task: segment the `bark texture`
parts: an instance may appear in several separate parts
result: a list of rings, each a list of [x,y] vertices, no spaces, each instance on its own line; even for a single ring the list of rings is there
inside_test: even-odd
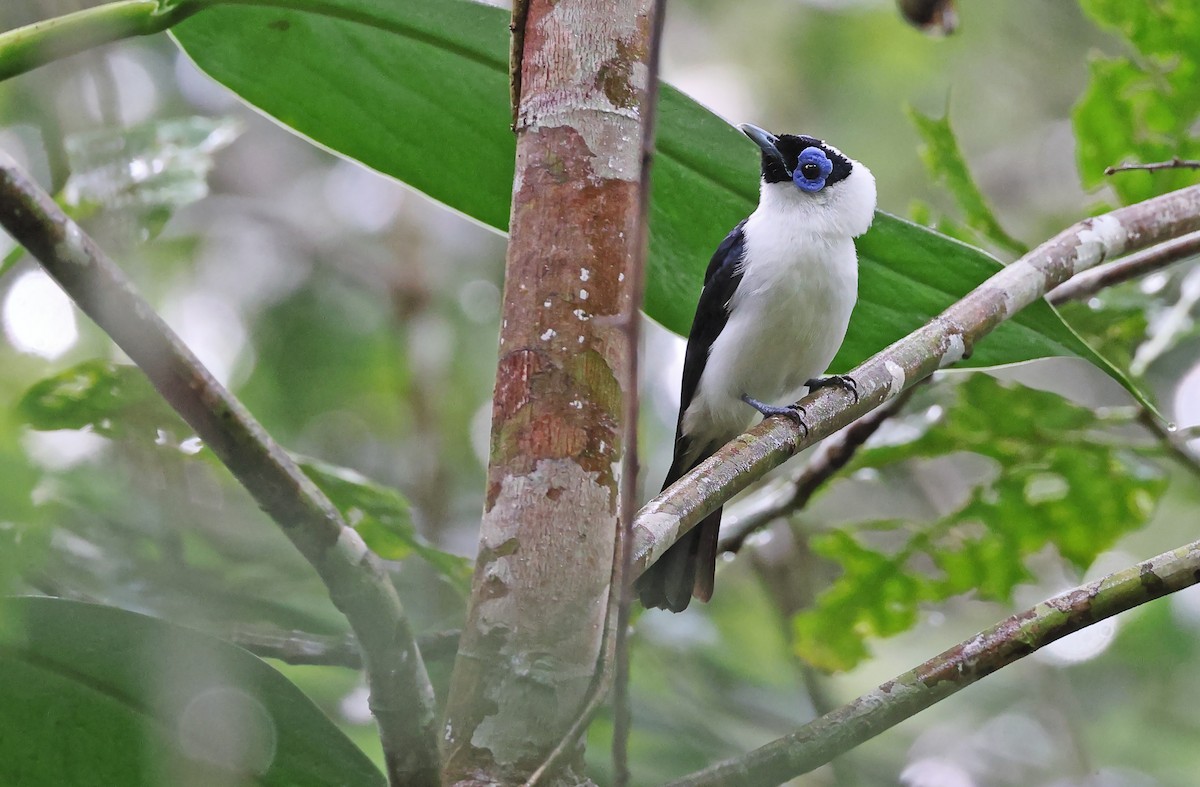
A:
[[[488,486],[471,601],[448,698],[444,736],[444,782],[456,784],[522,783],[564,736],[580,710],[597,665],[612,567],[618,501],[615,468],[621,456],[622,391],[618,373],[631,349],[623,324],[631,309],[634,278],[627,271],[637,249],[643,112],[647,84],[648,0],[530,0],[522,13],[517,155],[498,369],[494,395]],[[579,784],[581,747],[548,775],[551,782]]]

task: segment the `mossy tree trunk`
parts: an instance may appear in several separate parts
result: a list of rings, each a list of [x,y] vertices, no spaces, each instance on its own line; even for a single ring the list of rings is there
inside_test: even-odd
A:
[[[494,395],[488,485],[470,607],[451,684],[444,734],[444,782],[456,784],[520,783],[537,768],[565,735],[584,701],[600,655],[618,519],[617,463],[622,459],[622,406],[628,383],[621,379],[631,341],[625,326],[636,299],[631,265],[637,252],[642,139],[650,27],[649,0],[532,0],[518,7],[515,67],[519,68],[518,143],[498,368]],[[550,773],[550,783],[581,782],[581,747]]]

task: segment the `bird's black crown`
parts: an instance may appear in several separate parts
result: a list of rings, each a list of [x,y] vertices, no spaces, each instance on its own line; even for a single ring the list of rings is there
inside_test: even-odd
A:
[[[764,152],[762,158],[762,176],[765,182],[770,183],[788,182],[792,180],[792,173],[796,168],[800,154],[807,148],[816,147],[823,151],[834,167],[825,181],[826,186],[842,180],[849,176],[852,170],[852,162],[839,152],[828,146],[821,140],[809,136],[784,134],[777,137],[775,144],[784,161]]]

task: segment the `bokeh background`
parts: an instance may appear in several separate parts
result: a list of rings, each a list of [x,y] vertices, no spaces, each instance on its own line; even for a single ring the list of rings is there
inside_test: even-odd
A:
[[[0,84],[0,146],[81,212],[96,236],[197,354],[290,450],[347,468],[404,493],[420,535],[445,551],[472,557],[481,509],[505,239],[384,177],[324,151],[268,121],[195,69],[166,36],[155,36],[86,53]],[[948,112],[968,164],[1007,231],[1031,245],[1119,197],[1078,171],[1072,109],[1088,87],[1090,58],[1130,53],[1129,45],[1072,2],[961,0],[959,32],[937,40],[905,25],[889,0],[670,0],[663,77],[728,120],[823,137],[872,168],[884,211],[937,223],[956,214],[954,199],[929,176],[909,108],[937,116]],[[135,415],[112,429],[35,431],[24,425],[16,404],[36,382],[92,358],[122,360],[112,345],[26,257],[14,261],[0,280],[0,589],[101,601],[218,633],[258,625],[338,635],[346,628],[311,571],[219,465],[200,459],[192,436]],[[1158,456],[1146,472],[1161,480],[1143,528],[1124,536],[1086,569],[1067,561],[1051,546],[1036,552],[1010,603],[985,602],[971,593],[921,606],[915,627],[895,637],[867,639],[871,657],[835,676],[814,670],[794,655],[789,613],[839,572],[806,547],[808,536],[841,524],[891,516],[934,519],[990,473],[987,462],[900,463],[838,480],[800,516],[774,526],[719,573],[717,598],[682,615],[644,613],[634,629],[632,769],[638,784],[651,784],[763,744],[1021,608],[1060,590],[1192,540],[1200,498],[1199,467]],[[1185,592],[1090,628],[961,693],[796,783],[816,785],[1193,785],[1200,770],[1200,681],[1200,593]],[[1134,367],[1168,417],[1184,427],[1200,422],[1200,344],[1193,324],[1200,283],[1194,265],[1184,265],[1114,295],[1133,327],[1111,339],[1110,354]],[[669,461],[683,340],[648,322],[643,352],[643,500],[653,495]],[[995,377],[1053,391],[1105,413],[1126,411],[1133,402],[1117,384],[1078,361],[1054,361],[998,372]],[[364,686],[353,670],[278,665],[377,757]],[[423,631],[454,629],[462,616],[461,595],[418,558],[392,564],[406,605]],[[962,385],[961,375],[930,387],[881,439],[900,442],[938,420],[939,389]],[[0,31],[90,4],[7,0],[0,7]],[[608,780],[606,716],[592,730],[588,757],[598,781]],[[1135,445],[1151,445],[1154,437],[1127,423],[1111,428]],[[753,494],[731,508],[729,522],[762,504]],[[449,660],[431,662],[435,680],[445,681]]]

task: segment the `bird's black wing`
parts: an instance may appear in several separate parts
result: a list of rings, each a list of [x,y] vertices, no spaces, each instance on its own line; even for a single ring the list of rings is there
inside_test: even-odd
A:
[[[710,261],[705,276],[705,282],[698,303],[686,350],[682,382],[680,406],[680,419],[692,401],[709,356],[711,346],[724,328],[729,317],[728,302],[735,292],[742,277],[740,262],[744,254],[744,219],[725,238],[718,247]]]
[[[728,304],[742,279],[741,262],[744,252],[744,220],[730,232],[716,250],[706,271],[704,287],[699,299],[686,350],[674,458],[663,485],[664,490],[717,449],[719,445],[701,446],[698,452],[693,449],[689,437],[682,432],[683,417],[693,398],[706,365],[712,344],[724,329],[729,317]],[[706,601],[711,597],[715,573],[717,541],[722,510],[718,508],[678,541],[638,579],[636,585],[642,604],[648,608],[663,608],[678,612],[687,607],[693,595]]]

